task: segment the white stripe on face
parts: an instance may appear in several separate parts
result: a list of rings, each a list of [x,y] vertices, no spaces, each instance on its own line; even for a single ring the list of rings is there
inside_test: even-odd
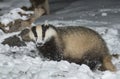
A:
[[[54,29],[50,27],[50,28],[46,30],[45,35],[45,39],[44,37],[45,42],[50,40],[52,38],[50,37],[55,37],[57,34],[56,30],[54,30]]]
[[[41,43],[42,45],[43,41],[42,38],[43,40],[42,35],[42,26],[38,25],[40,26],[36,26],[36,31],[38,38],[37,36],[36,44],[39,43]]]
[[[44,26],[37,26],[36,30],[38,35],[36,36],[38,36],[37,43],[43,43],[43,44],[48,41],[50,40],[50,38],[56,35],[57,35],[56,30],[51,27],[43,25]]]
[[[35,41],[36,44],[42,45],[51,39],[51,37],[53,37],[57,35],[56,30],[55,30],[52,28],[50,26],[49,28],[46,28],[45,26],[43,27],[39,25],[39,26],[36,26],[36,33],[37,35],[34,34],[31,30],[29,34],[31,39]],[[45,29],[43,32],[43,28]],[[43,33],[45,34],[43,35]],[[36,38],[35,36],[37,36]],[[46,29],[45,28],[46,28]]]
[[[38,38],[40,40],[42,40],[42,31],[41,26],[35,26],[37,27],[32,27],[30,33],[29,31],[29,36],[34,42],[38,42]]]

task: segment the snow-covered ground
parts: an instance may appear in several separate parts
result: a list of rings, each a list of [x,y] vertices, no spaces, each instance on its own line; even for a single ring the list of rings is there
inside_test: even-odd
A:
[[[28,16],[24,16],[20,17],[22,16],[18,13],[27,14],[25,15],[33,14],[33,11],[25,11],[19,8],[16,8],[7,13],[1,16],[0,19],[1,24],[4,24],[5,26],[9,24],[11,22],[15,23],[13,22],[18,19],[27,20],[28,18]]]
[[[41,57],[37,55],[38,51],[36,50],[35,45],[34,43],[30,42],[31,43],[27,43],[27,46],[21,47],[9,47],[8,45],[4,45],[0,44],[0,79],[120,79],[120,56],[117,60],[115,57],[112,61],[118,69],[117,72],[104,71],[100,71],[96,70],[97,71],[91,71],[88,66],[84,65],[78,65],[74,63],[69,63],[66,61],[62,61],[58,62],[54,61],[43,61]],[[98,31],[105,40],[109,48],[111,54],[120,54],[120,5],[120,1],[118,0],[65,0],[50,0],[52,14],[40,17],[35,23],[38,24],[43,24],[45,20],[48,20],[48,23],[52,24],[58,27],[59,26],[85,26],[95,30]],[[20,7],[20,5],[28,5],[30,4],[27,1],[26,4],[25,4],[24,0],[19,0],[21,1],[15,0],[11,0],[13,1],[7,0],[3,0],[6,2],[4,2],[0,3],[0,7],[1,9],[0,14],[4,14],[14,8]],[[18,34],[18,32],[16,33],[5,34],[0,29],[0,42],[1,42],[6,38],[13,35]],[[9,5],[8,4],[10,5],[9,8],[5,8]],[[6,5],[5,7],[2,3]]]

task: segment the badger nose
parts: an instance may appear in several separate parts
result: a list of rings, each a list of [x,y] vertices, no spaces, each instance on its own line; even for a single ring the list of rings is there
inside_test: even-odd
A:
[[[43,46],[43,43],[37,43],[37,46]]]

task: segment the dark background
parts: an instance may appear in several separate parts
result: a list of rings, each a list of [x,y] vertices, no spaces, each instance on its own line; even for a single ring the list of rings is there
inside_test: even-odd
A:
[[[72,20],[81,19],[93,21],[108,22],[112,24],[114,23],[118,23],[119,25],[120,21],[120,0],[49,0],[50,8],[50,13],[51,11],[50,15],[46,15],[39,18],[36,22],[41,22],[47,20]],[[28,6],[29,8],[30,4],[29,0],[0,0],[0,15],[4,15],[3,14],[8,12],[13,9],[18,7],[27,6]],[[104,14],[105,12],[106,16],[101,15]]]

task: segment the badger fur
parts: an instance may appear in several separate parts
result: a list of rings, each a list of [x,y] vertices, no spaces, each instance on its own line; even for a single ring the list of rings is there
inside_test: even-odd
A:
[[[78,64],[84,64],[88,65],[91,69],[95,69],[98,64],[101,63],[101,69],[106,70],[115,71],[116,69],[114,65],[112,64],[111,60],[111,56],[105,42],[99,34],[93,30],[88,28],[79,26],[73,27],[74,26],[64,27],[55,27],[52,25],[39,25],[35,27],[32,27],[28,35],[29,35],[29,38],[33,40],[36,44],[38,49],[39,49],[40,53],[42,53],[44,57],[45,57],[51,60],[55,60],[59,61],[62,60],[66,60],[70,62],[74,62]]]

